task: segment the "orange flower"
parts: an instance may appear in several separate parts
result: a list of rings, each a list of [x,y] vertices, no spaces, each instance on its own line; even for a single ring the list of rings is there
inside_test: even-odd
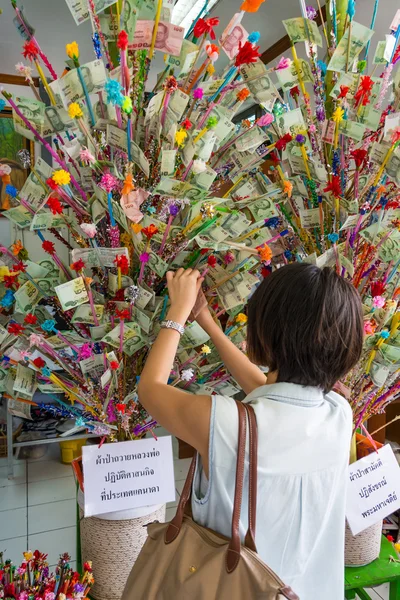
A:
[[[272,257],[272,252],[268,245],[264,243],[264,245],[257,248],[261,261],[265,263],[269,263],[271,261]]]
[[[135,234],[139,234],[143,228],[139,223],[135,223],[131,224],[131,226],[132,229]]]
[[[237,93],[237,100],[240,101],[244,101],[250,94],[249,90],[246,88],[244,88]]]
[[[17,256],[19,253],[24,247],[21,241],[19,240],[17,240],[11,247],[12,251],[15,256]]]
[[[124,181],[124,185],[121,193],[122,195],[126,195],[130,193],[131,191],[135,189],[133,182],[132,174],[128,173]]]
[[[293,184],[288,180],[284,180],[283,185],[283,192],[287,194],[288,198],[291,198],[293,188]]]

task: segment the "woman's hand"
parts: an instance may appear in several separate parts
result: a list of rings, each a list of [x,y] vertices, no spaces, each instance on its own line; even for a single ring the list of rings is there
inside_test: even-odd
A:
[[[168,314],[168,318],[172,319],[184,324],[189,316],[196,302],[201,285],[204,279],[201,276],[198,270],[180,268],[176,272],[168,271],[166,275],[171,306]]]

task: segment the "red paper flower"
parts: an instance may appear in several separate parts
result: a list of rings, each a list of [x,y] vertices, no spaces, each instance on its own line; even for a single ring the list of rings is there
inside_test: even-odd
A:
[[[15,284],[19,283],[17,281],[18,275],[5,275],[4,278],[4,284],[6,288],[12,288]]]
[[[117,255],[114,261],[117,267],[121,269],[122,274],[127,275],[129,271],[129,263],[128,258],[124,255]]]
[[[214,255],[210,255],[207,260],[209,267],[214,268],[217,264],[217,260],[215,256]]]
[[[332,175],[332,180],[323,191],[326,192],[330,192],[335,196],[333,197],[337,197],[341,196],[342,192],[341,188],[340,177],[337,175]]]
[[[55,246],[53,242],[47,241],[46,240],[42,243],[42,247],[45,252],[51,255],[55,254]]]
[[[78,272],[82,271],[85,267],[86,266],[83,260],[81,259],[78,260],[70,265],[70,268],[75,271]]]
[[[27,268],[27,265],[24,264],[23,261],[18,261],[18,262],[14,264],[13,269],[15,271],[25,272]]]
[[[291,134],[287,133],[282,138],[278,139],[276,143],[275,142],[275,147],[278,151],[285,150],[288,143],[292,141],[293,139]]]
[[[213,18],[203,19],[202,18],[198,19],[194,27],[193,32],[194,37],[199,38],[204,34],[208,34],[212,40],[215,40],[216,38],[213,28],[219,25],[219,20],[218,16]]]
[[[370,76],[366,75],[361,77],[361,80],[355,95],[354,98],[354,107],[358,107],[361,103],[364,106],[368,104],[371,93],[374,83]]]
[[[349,92],[350,88],[349,86],[341,85],[340,88],[340,92],[338,96],[338,99],[346,97],[348,92]]]
[[[372,297],[381,296],[385,295],[384,294],[386,289],[384,284],[380,281],[376,281],[376,282],[371,283],[370,288]]]
[[[351,156],[354,160],[357,168],[359,169],[362,165],[363,164],[368,153],[367,150],[361,149],[362,148],[351,151]]]
[[[57,197],[56,198],[52,196],[47,199],[47,205],[51,211],[54,215],[63,213],[63,209],[61,204]]]
[[[93,568],[92,570],[92,563],[90,562],[85,562],[83,566],[84,567],[84,571],[91,572],[92,572]]]
[[[274,164],[278,164],[280,161],[280,159],[278,155],[274,152],[272,152],[269,156],[269,158]]]
[[[51,177],[46,180],[46,184],[53,190],[57,190],[58,186],[52,178]]]
[[[17,335],[17,336],[22,334],[25,328],[21,325],[18,323],[13,322],[8,325],[8,331],[10,334]]]
[[[127,309],[120,310],[116,309],[115,313],[117,318],[118,318],[121,320],[129,319],[130,317],[130,311]]]
[[[256,62],[257,59],[260,55],[258,51],[260,46],[255,47],[251,42],[247,41],[243,45],[239,41],[239,50],[235,60],[235,66],[239,67],[244,64],[248,64]]]
[[[142,229],[142,232],[147,238],[149,240],[156,234],[158,233],[158,228],[153,224],[151,224],[147,227]]]
[[[35,366],[39,369],[41,369],[45,367],[46,365],[46,363],[41,357],[37,357],[32,361]]]
[[[37,322],[37,318],[34,314],[30,313],[29,313],[25,316],[24,321],[26,324],[35,325]]]
[[[24,43],[22,55],[23,53],[24,58],[28,59],[32,62],[37,57],[39,53],[39,49],[33,41],[28,41]]]
[[[185,129],[185,130],[189,130],[193,126],[192,122],[188,119],[186,119],[181,123],[181,127]]]
[[[111,370],[116,370],[119,368],[119,364],[118,361],[110,361],[109,365]]]
[[[126,405],[121,403],[117,403],[119,404],[116,404],[116,408],[120,413],[124,414],[126,409]]]
[[[204,248],[200,250],[200,254],[203,255],[207,254],[209,250],[208,248]]]
[[[117,45],[119,49],[123,50],[124,52],[128,47],[128,43],[129,39],[128,38],[128,34],[123,30],[121,30],[118,35]]]
[[[391,543],[393,543],[395,541],[393,536],[389,535],[387,535],[387,540]]]
[[[296,99],[300,94],[300,90],[298,86],[296,86],[290,89],[290,95],[294,98]]]

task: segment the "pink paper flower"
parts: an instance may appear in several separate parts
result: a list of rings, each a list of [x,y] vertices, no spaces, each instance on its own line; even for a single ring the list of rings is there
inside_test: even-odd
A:
[[[110,173],[104,173],[102,177],[100,183],[100,187],[102,188],[108,193],[112,192],[113,189],[117,186],[118,182],[117,178],[115,177]]]
[[[96,162],[96,160],[95,158],[89,150],[88,148],[82,148],[80,151],[80,158],[82,162],[85,162],[89,164],[92,164]]]
[[[366,335],[370,335],[374,333],[376,328],[371,321],[368,321],[364,322],[364,334]]]
[[[92,357],[93,353],[93,349],[90,343],[84,343],[79,350],[80,360],[84,360]]]
[[[257,125],[261,127],[268,126],[275,120],[273,119],[275,119],[273,114],[266,112],[265,114],[260,117],[257,121]]]
[[[91,223],[82,223],[80,226],[84,233],[91,239],[95,237],[97,232],[97,228],[95,224]]]
[[[281,58],[276,67],[275,66],[275,70],[281,70],[289,68],[291,64],[291,60],[289,58],[281,57]]]
[[[37,345],[35,346],[39,346],[41,345],[43,341],[43,337],[42,336],[38,334],[32,333],[29,338],[30,346]]]
[[[384,297],[380,296],[375,296],[373,299],[373,304],[374,308],[383,308],[385,305],[386,301]]]
[[[11,173],[11,168],[9,165],[5,164],[0,164],[0,177],[2,177],[6,175],[10,175]]]
[[[149,260],[149,253],[147,252],[143,252],[139,257],[140,262],[145,263],[147,263]]]
[[[16,72],[25,77],[25,79],[29,82],[33,82],[31,72],[32,74],[32,69],[31,67],[20,62],[15,65]]]

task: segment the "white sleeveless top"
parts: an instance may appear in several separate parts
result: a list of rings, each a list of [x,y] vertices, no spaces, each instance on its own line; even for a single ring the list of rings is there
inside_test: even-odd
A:
[[[277,383],[256,388],[244,401],[251,402],[256,414],[258,426],[258,483],[256,544],[259,555],[299,596],[301,600],[338,600],[344,597],[344,539],[346,488],[346,470],[348,465],[352,427],[352,414],[348,402],[333,391],[325,395],[320,389],[287,383]],[[238,414],[234,400],[224,396],[213,396],[209,440],[209,481],[205,478],[199,458],[193,487],[192,506],[195,521],[230,538],[234,495],[238,433]],[[247,434],[246,469],[240,527],[243,541],[248,525],[248,438]]]

